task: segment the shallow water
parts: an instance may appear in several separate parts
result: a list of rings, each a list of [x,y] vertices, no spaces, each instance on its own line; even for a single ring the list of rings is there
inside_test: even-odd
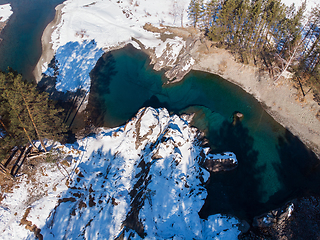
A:
[[[13,13],[10,18],[7,25],[3,30],[0,35],[3,40],[0,43],[0,70],[5,71],[8,66],[12,68],[20,73],[29,80],[34,79],[32,72],[40,57],[41,53],[41,37],[44,30],[48,23],[54,19],[55,13],[55,6],[63,2],[63,0],[0,0],[0,5],[10,3],[13,11]]]
[[[319,192],[320,183],[318,162],[314,154],[309,150],[294,136],[271,118],[254,98],[236,86],[215,75],[202,72],[193,71],[186,76],[184,80],[178,83],[167,85],[163,71],[157,72],[153,70],[147,55],[129,45],[125,48],[106,54],[100,59],[91,73],[92,83],[89,104],[87,109],[91,109],[91,116],[96,126],[114,127],[123,124],[134,115],[142,106],[165,107],[172,113],[196,113],[192,124],[205,132],[213,152],[232,151],[236,154],[240,164],[237,169],[227,172],[212,174],[210,182],[207,186],[208,192],[208,198],[200,214],[204,218],[211,214],[218,213],[228,213],[249,220],[254,216],[279,206],[289,200],[300,195]],[[244,114],[243,120],[235,124],[232,123],[233,113],[238,111]]]

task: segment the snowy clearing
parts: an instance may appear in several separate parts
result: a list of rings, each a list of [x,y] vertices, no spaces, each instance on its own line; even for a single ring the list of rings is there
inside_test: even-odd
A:
[[[59,66],[57,83],[57,90],[62,92],[71,91],[76,91],[78,87],[87,91],[90,89],[90,79],[89,74],[98,58],[105,52],[120,46],[130,43],[135,47],[140,48],[133,38],[140,42],[145,48],[154,50],[158,57],[165,55],[168,59],[168,66],[173,66],[176,61],[180,51],[185,46],[185,42],[180,38],[168,39],[163,42],[160,38],[160,34],[151,32],[144,29],[145,24],[150,24],[160,29],[164,26],[172,26],[176,27],[187,26],[188,22],[187,11],[189,0],[178,1],[174,0],[155,1],[145,0],[140,1],[124,0],[123,1],[113,0],[109,1],[71,0],[64,2],[64,6],[61,11],[61,21],[56,27],[51,36],[52,49],[54,49]],[[95,54],[88,52],[92,49],[87,49],[87,43],[91,41],[94,40],[96,47],[96,54],[94,58],[89,58],[94,60],[87,65],[87,56]],[[53,72],[52,69],[47,69],[43,67],[42,72],[49,75]],[[86,68],[81,74],[77,74],[85,67]],[[75,43],[81,44],[76,48],[74,47]],[[48,62],[42,65],[47,66]]]

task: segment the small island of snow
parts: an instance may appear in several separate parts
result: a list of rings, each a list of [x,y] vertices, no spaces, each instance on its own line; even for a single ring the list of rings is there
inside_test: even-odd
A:
[[[3,22],[7,21],[9,18],[13,13],[12,9],[10,4],[3,4],[5,5],[0,5],[0,23]]]

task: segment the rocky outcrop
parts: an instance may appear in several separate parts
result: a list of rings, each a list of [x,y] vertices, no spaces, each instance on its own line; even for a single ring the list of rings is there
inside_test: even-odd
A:
[[[186,74],[188,74],[195,62],[191,55],[191,51],[195,48],[195,43],[200,39],[197,37],[188,36],[184,41],[182,38],[176,37],[172,40],[168,37],[163,44],[166,46],[162,51],[157,53],[157,49],[153,52],[149,52],[151,59],[151,64],[155,64],[153,68],[157,71],[162,69],[166,69],[165,75],[169,80],[171,82],[176,82],[182,80]],[[173,29],[167,28],[168,32]],[[157,30],[161,32],[161,29]]]
[[[232,170],[236,168],[238,164],[238,162],[234,153],[230,152],[225,152],[221,154],[206,154],[203,161],[202,166],[207,170],[210,172],[228,171]]]
[[[301,239],[320,239],[320,222],[319,218],[320,212],[320,198],[317,196],[310,196],[293,200],[289,203],[282,207],[256,217],[253,222],[253,228],[251,228],[249,232],[240,236],[240,239],[246,240],[267,239],[278,239],[282,240]]]
[[[51,214],[45,227],[40,230],[46,240],[53,237],[61,239],[84,235],[88,238],[98,237],[102,239],[128,238],[130,236],[136,239],[146,238],[151,239],[168,239],[172,238],[187,239],[206,239],[218,236],[234,240],[240,232],[237,227],[242,225],[237,219],[218,214],[210,216],[207,220],[200,219],[198,214],[207,195],[204,185],[209,177],[209,173],[199,165],[199,153],[205,151],[198,142],[199,131],[189,126],[187,121],[175,115],[170,116],[166,109],[143,108],[124,126],[108,130],[102,129],[97,135],[80,140],[76,144],[78,149],[83,152],[81,156],[81,162],[78,166],[77,174],[69,189],[60,199],[73,199],[69,201],[61,201]],[[221,155],[220,159],[227,158],[227,155]],[[207,158],[214,158],[209,153]],[[234,156],[230,153],[229,158]]]

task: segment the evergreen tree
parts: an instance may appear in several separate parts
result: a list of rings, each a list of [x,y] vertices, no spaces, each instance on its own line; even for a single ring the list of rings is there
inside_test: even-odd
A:
[[[203,17],[205,30],[208,31],[210,28],[214,23],[217,19],[217,17],[219,9],[220,4],[220,0],[211,0],[204,4],[204,6]]]
[[[305,17],[306,1],[297,10],[294,4],[288,7],[279,0],[210,0],[205,2],[198,0],[191,0],[189,8],[189,17],[193,20],[194,26],[206,31],[207,36],[221,46],[225,47],[238,57],[239,56],[242,62],[248,63],[253,59],[255,64],[268,69],[270,74],[274,76],[276,81],[287,71],[293,72],[294,71],[299,78],[309,79],[315,87],[320,85],[319,67],[320,61],[320,5],[314,7],[306,22]]]
[[[62,122],[62,118],[60,117],[61,111],[55,109],[52,103],[48,98],[48,93],[40,93],[36,88],[36,86],[23,80],[21,75],[17,74],[10,70],[7,74],[4,73],[0,73],[1,102],[4,103],[0,113],[8,119],[9,126],[7,128],[7,136],[11,135],[11,137],[15,139],[16,145],[23,145],[27,143],[33,144],[33,140],[39,140],[44,150],[46,150],[43,140],[44,138],[56,140],[61,140],[66,129]]]
[[[202,11],[201,7],[203,4],[203,0],[191,0],[191,1],[188,8],[188,14],[191,19],[193,23],[194,27],[196,27],[202,15]]]

